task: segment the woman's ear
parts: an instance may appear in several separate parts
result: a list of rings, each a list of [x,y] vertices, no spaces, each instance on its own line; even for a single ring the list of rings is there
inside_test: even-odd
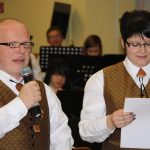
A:
[[[125,48],[125,44],[123,39],[121,37],[121,43],[124,50]]]
[[[121,39],[121,44],[123,48],[125,55],[126,53],[126,46],[124,41],[121,37],[120,41]]]

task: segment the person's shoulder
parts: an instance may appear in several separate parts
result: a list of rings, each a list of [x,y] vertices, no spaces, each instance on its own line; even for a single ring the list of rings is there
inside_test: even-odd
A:
[[[103,69],[100,69],[100,70],[94,73],[90,78],[99,77],[101,74],[102,76]]]
[[[102,69],[105,71],[103,72],[107,71],[111,71],[115,69],[120,68],[123,64],[122,60],[121,62],[119,62],[115,64],[108,66]]]
[[[97,81],[97,80],[101,80],[100,79],[103,75],[103,69],[102,69],[98,71],[92,75],[91,76],[87,81],[87,83],[93,83]]]
[[[48,103],[50,108],[54,108],[56,105],[60,105],[58,104],[60,103],[58,98],[56,94],[55,94],[51,88],[51,87],[44,83],[43,82],[45,89]]]
[[[103,70],[102,69],[98,71],[91,76],[87,81],[85,86],[85,90],[99,91],[99,90],[101,87],[102,85],[103,87]]]

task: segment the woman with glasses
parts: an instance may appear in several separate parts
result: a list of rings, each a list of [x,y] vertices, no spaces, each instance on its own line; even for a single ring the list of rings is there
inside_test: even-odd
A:
[[[105,68],[99,71],[90,77],[86,84],[85,88],[83,104],[83,108],[81,112],[81,120],[79,124],[79,129],[82,139],[91,142],[103,142],[102,146],[102,150],[125,150],[125,148],[120,148],[120,129],[131,124],[136,119],[136,115],[132,112],[126,112],[123,110],[125,99],[126,97],[135,98],[146,98],[150,96],[150,33],[150,12],[142,10],[135,10],[130,12],[126,11],[120,19],[121,43],[126,53],[126,57],[124,61],[111,66]],[[134,150],[137,148],[129,148]],[[143,129],[141,126],[141,130]]]

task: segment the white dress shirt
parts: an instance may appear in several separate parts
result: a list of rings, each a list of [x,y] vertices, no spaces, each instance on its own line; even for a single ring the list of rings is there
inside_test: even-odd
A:
[[[73,140],[71,135],[71,131],[68,125],[68,119],[62,110],[60,101],[59,100],[56,95],[52,91],[46,84],[44,84],[45,86],[47,97],[49,107],[50,117],[50,149],[53,150],[71,150],[71,147],[73,143]],[[17,97],[16,98],[6,105],[0,108],[0,136],[1,138],[11,130],[19,126],[19,121],[26,115],[28,110],[27,109],[26,107],[20,99],[21,98]],[[16,83],[10,82],[10,79],[17,82],[14,78],[4,72],[0,70],[0,80],[3,82],[10,88],[18,95],[20,93],[16,89],[15,87]]]
[[[84,140],[92,143],[93,142],[103,142],[107,137],[115,131],[107,128],[106,121],[106,107],[105,103],[103,89],[104,91],[104,83],[103,70],[101,70],[97,72],[90,77],[86,84],[84,91],[83,108],[81,112],[81,120],[79,123],[79,131],[81,136]],[[138,77],[136,77],[137,71],[138,73],[139,68],[132,64],[130,60],[126,57],[123,63],[127,71],[133,79],[138,86],[139,87],[140,87],[140,83]],[[146,75],[143,80],[145,87],[148,82],[150,78],[150,64],[146,65],[148,66],[143,67],[143,69],[146,73]]]

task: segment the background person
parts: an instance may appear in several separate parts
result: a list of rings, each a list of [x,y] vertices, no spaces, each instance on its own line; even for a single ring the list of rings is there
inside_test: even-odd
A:
[[[64,38],[62,34],[62,32],[60,28],[61,27],[55,26],[53,26],[49,28],[46,33],[47,39],[47,41],[50,46],[54,46],[59,47],[57,46],[62,46],[62,41],[63,43]]]
[[[66,90],[70,88],[71,84],[70,85],[69,69],[67,63],[62,58],[58,57],[54,57],[50,59],[48,68],[46,74],[44,81],[46,84],[50,86],[55,93],[57,93],[57,91],[62,90]]]
[[[43,73],[39,64],[39,58],[36,58],[36,57],[32,52],[30,57],[31,59],[29,65],[31,67],[33,74],[33,78],[36,80],[43,81],[45,76],[45,75],[44,71]]]
[[[101,39],[98,35],[92,34],[93,35],[89,35],[85,40],[83,45],[83,49],[82,53],[83,55],[92,56],[101,56],[102,54],[102,43]]]
[[[29,60],[29,65],[31,68],[32,69],[33,77],[35,80],[43,81],[44,77],[45,77],[45,73],[43,72],[42,72],[39,62],[39,57],[36,57],[34,53],[33,55],[33,52],[31,52],[30,61]],[[32,41],[33,37],[34,36],[30,35],[30,41]]]

